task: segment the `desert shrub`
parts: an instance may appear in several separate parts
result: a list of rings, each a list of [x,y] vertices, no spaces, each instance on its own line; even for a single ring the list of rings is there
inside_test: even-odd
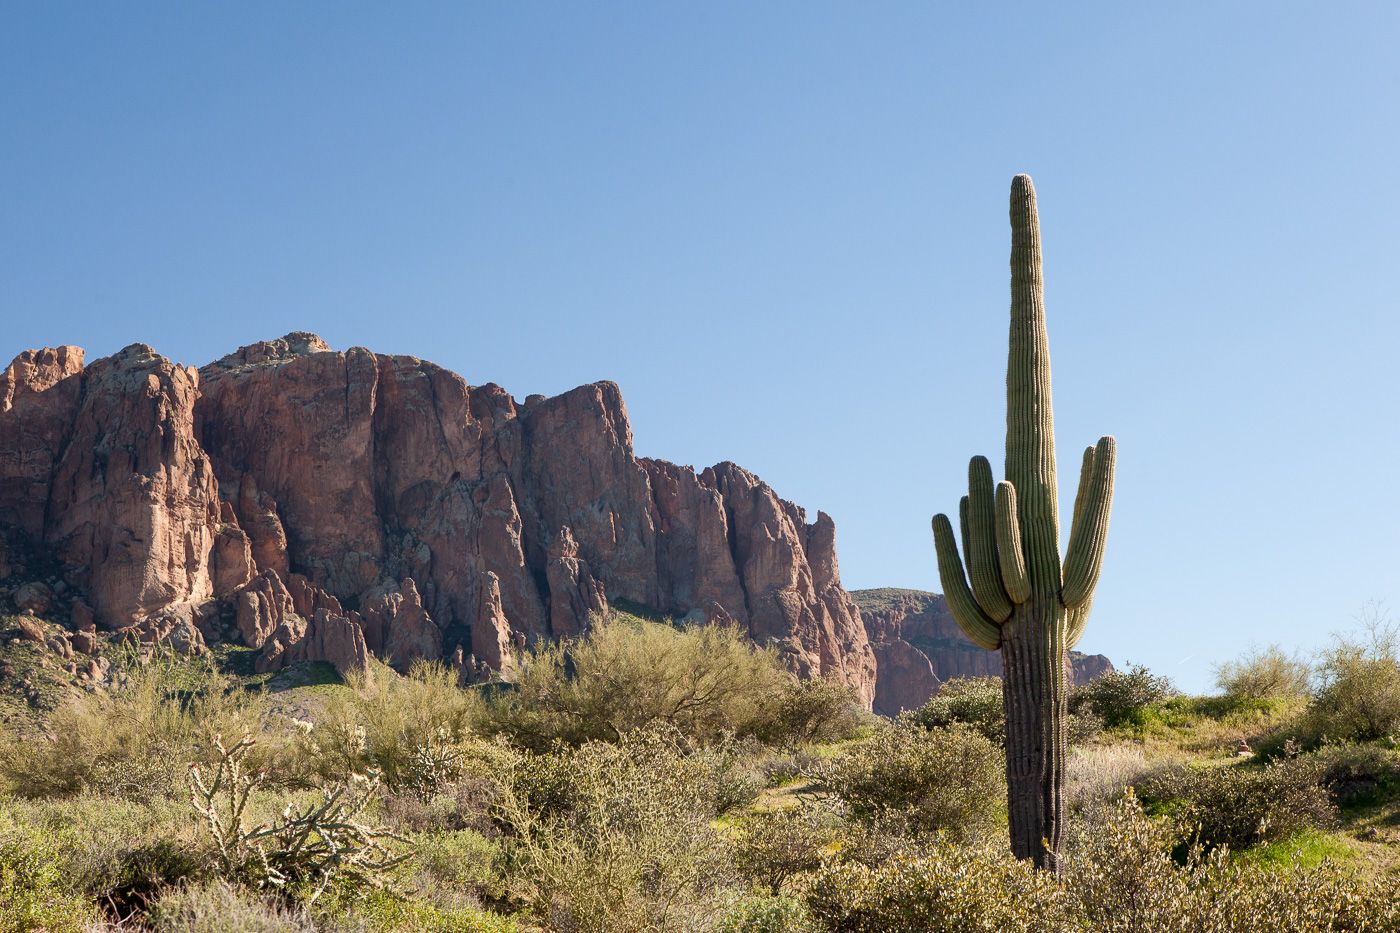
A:
[[[1148,818],[1130,794],[1111,809],[1108,820],[1075,833],[1063,857],[1060,877],[1083,928],[1110,933],[1275,933],[1280,930],[1307,933],[1394,930],[1400,921],[1400,905],[1386,879],[1368,880],[1344,872],[1327,863],[1312,871],[1275,871],[1229,858],[1226,848],[1207,852],[1200,846],[1187,846],[1188,832],[1172,820]]]
[[[842,933],[884,933],[895,930],[915,930],[926,933],[1057,933],[1075,928],[1067,911],[1068,900],[1049,873],[1040,872],[998,850],[956,847],[939,840],[917,854],[899,854],[876,866],[853,862],[833,862],[812,876],[806,900],[819,929]]]
[[[953,678],[944,682],[933,696],[920,709],[902,714],[900,718],[910,723],[927,729],[948,727],[956,723],[966,724],[994,742],[1005,743],[1005,719],[1001,679],[997,677],[978,677],[974,678]]]
[[[1318,667],[1319,687],[1305,718],[1304,735],[1311,740],[1329,738],[1336,741],[1362,742],[1400,735],[1400,627],[1383,620],[1372,620],[1359,635],[1337,635],[1331,647],[1323,652]]]
[[[700,929],[712,924],[721,911],[725,886],[733,876],[726,844],[711,823],[718,814],[713,761],[695,753],[675,730],[651,730],[623,734],[617,742],[589,742],[576,749],[524,757],[512,768],[498,812],[507,832],[502,841],[502,871],[509,893],[553,929],[599,933],[668,929]]]
[[[34,827],[17,824],[6,810],[0,808],[0,933],[81,933],[96,914],[92,901],[76,888],[73,877],[64,871],[60,849],[61,839],[39,831]]]
[[[1237,703],[1253,701],[1307,697],[1310,691],[1311,667],[1306,661],[1288,655],[1275,644],[1262,649],[1252,648],[1239,660],[1218,664],[1215,669],[1216,684],[1226,698]]]
[[[386,823],[398,831],[411,832],[473,830],[486,835],[494,835],[495,828],[491,815],[500,791],[500,785],[495,772],[486,773],[486,767],[499,767],[505,760],[501,749],[481,743],[490,754],[471,754],[478,749],[475,742],[467,746],[467,767],[476,773],[465,775],[453,782],[439,787],[426,796],[416,792],[387,792],[381,800],[380,814]]]
[[[1005,716],[1001,677],[978,677],[974,678],[952,678],[942,684],[939,689],[921,708],[901,714],[899,720],[925,728],[941,728],[960,723],[971,727],[999,745],[1005,743]],[[1089,741],[1101,731],[1102,723],[1086,705],[1068,715],[1067,734],[1071,744],[1078,745]]]
[[[776,786],[807,776],[815,775],[827,760],[816,750],[809,746],[800,746],[790,750],[778,752],[770,751],[757,757],[755,763],[764,785],[769,787]]]
[[[623,617],[596,625],[585,638],[569,643],[540,644],[522,659],[514,688],[501,692],[489,706],[486,728],[534,751],[547,751],[556,740],[575,746],[590,741],[613,741],[634,730],[663,724],[699,741],[712,741],[727,733],[745,734],[763,729],[770,720],[773,696],[782,694],[790,676],[779,668],[772,652],[756,647],[735,628],[705,625],[680,628]]]
[[[732,901],[726,905],[714,928],[715,933],[816,933],[816,928],[803,902],[791,896],[766,894],[747,894]]]
[[[823,785],[860,821],[896,822],[915,832],[943,831],[958,839],[969,839],[998,828],[1004,797],[1004,753],[988,739],[964,724],[929,731],[895,724],[883,728],[836,758],[822,774]]]
[[[405,841],[388,830],[362,821],[362,815],[377,796],[378,782],[360,775],[323,788],[319,799],[300,807],[289,805],[275,821],[247,826],[248,805],[266,777],[262,771],[249,772],[244,759],[254,740],[246,738],[226,747],[216,736],[217,760],[206,775],[197,764],[188,769],[192,805],[200,824],[207,829],[213,849],[213,861],[223,878],[297,893],[313,903],[331,882],[348,879],[359,885],[377,885],[388,870],[405,861],[407,854],[396,854],[388,844]]]
[[[426,799],[472,770],[469,761],[483,748],[464,749],[484,711],[478,694],[458,687],[455,674],[441,663],[419,661],[403,677],[384,667],[371,677],[353,674],[347,678],[349,689],[337,691],[327,699],[316,722],[308,729],[304,724],[296,746],[301,771],[319,779],[334,779],[374,770],[389,789],[414,794]]]
[[[1166,812],[1196,827],[1197,838],[1207,849],[1223,846],[1238,850],[1257,843],[1283,839],[1303,830],[1329,826],[1335,821],[1335,812],[1321,783],[1316,761],[1299,759],[1275,760],[1261,767],[1242,765],[1197,768],[1179,766],[1159,771],[1142,781],[1138,789],[1141,798],[1156,812]]]
[[[146,917],[152,933],[224,933],[235,930],[251,933],[317,933],[312,920],[300,909],[222,880],[215,880],[172,889],[164,894],[153,904]]]
[[[496,870],[497,844],[474,830],[418,832],[408,838],[415,855],[403,886],[417,892],[436,907],[447,909],[477,908],[484,903],[500,900],[504,895],[504,881]]]
[[[758,811],[746,814],[736,822],[733,855],[735,865],[743,877],[774,893],[781,892],[788,881],[798,875],[817,869],[822,864],[824,853],[840,839],[839,824],[827,810],[811,807],[790,807],[776,810]]]
[[[787,678],[778,697],[760,710],[748,730],[761,740],[777,743],[819,743],[840,741],[854,736],[869,717],[862,709],[852,688],[825,678],[802,679]]]
[[[1302,757],[1316,763],[1319,783],[1328,791],[1336,805],[1344,807],[1371,803],[1400,793],[1400,753],[1373,745],[1327,745]]]
[[[191,761],[205,761],[211,738],[220,733],[243,734],[256,728],[260,712],[259,700],[233,683],[210,664],[158,660],[131,670],[112,691],[83,694],[53,713],[45,740],[13,741],[0,735],[0,781],[15,793],[27,797],[71,795],[85,790],[144,798],[153,793],[178,795],[185,767]]]
[[[1071,711],[1078,714],[1092,713],[1110,728],[1128,725],[1144,725],[1147,711],[1171,697],[1175,692],[1167,678],[1154,675],[1144,665],[1131,665],[1127,671],[1112,671],[1101,675],[1088,683],[1073,690],[1071,696]]]
[[[443,907],[429,900],[404,894],[390,889],[366,889],[342,883],[332,885],[312,910],[317,922],[316,930],[326,933],[453,933],[523,933],[521,926],[514,920],[470,906]]]
[[[155,896],[170,886],[199,876],[203,855],[197,846],[187,804],[160,795],[143,802],[125,798],[83,794],[67,799],[16,800],[10,810],[13,819],[52,839],[61,840],[59,851],[63,875],[73,880],[87,896],[120,917],[145,907]]]

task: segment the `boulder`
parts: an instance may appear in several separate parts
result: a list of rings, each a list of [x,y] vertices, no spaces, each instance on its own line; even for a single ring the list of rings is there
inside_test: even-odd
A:
[[[48,586],[41,582],[35,581],[29,581],[16,588],[13,597],[16,607],[22,612],[26,612],[41,616],[47,615],[53,604],[53,593]]]

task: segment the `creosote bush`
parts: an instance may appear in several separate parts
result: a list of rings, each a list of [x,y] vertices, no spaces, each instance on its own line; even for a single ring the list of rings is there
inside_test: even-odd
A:
[[[989,739],[1000,744],[1005,741],[1005,717],[1001,679],[997,677],[979,677],[975,678],[952,678],[941,684],[937,692],[919,709],[902,714],[901,719],[924,728],[942,728],[961,723],[973,728]]]
[[[1316,760],[1308,758],[1275,760],[1261,767],[1243,764],[1216,767],[1175,767],[1160,771],[1143,780],[1137,789],[1142,799],[1155,811],[1168,813],[1196,828],[1197,840],[1208,849],[1224,846],[1234,849],[1287,838],[1305,829],[1330,827],[1335,821],[1335,811],[1320,781],[1321,771]]]
[[[75,879],[65,873],[60,847],[63,840],[41,832],[36,827],[16,824],[7,810],[0,809],[0,933],[82,933],[96,914],[92,901],[79,889]]]
[[[716,796],[718,760],[694,749],[675,729],[626,732],[614,742],[596,741],[538,756],[522,754],[511,771],[497,813],[507,832],[502,840],[503,874],[510,894],[557,930],[604,933],[659,930],[701,930],[711,926],[722,913],[726,891],[734,877],[727,847],[712,822],[722,811]]]
[[[1252,649],[1240,659],[1220,664],[1215,668],[1216,684],[1226,698],[1238,702],[1299,698],[1308,697],[1310,690],[1311,667],[1305,660],[1287,655],[1278,645],[1270,645],[1262,649]]]
[[[785,705],[773,698],[787,696],[792,677],[779,667],[773,652],[756,647],[734,627],[699,625],[680,628],[624,616],[596,624],[585,637],[572,642],[537,645],[520,663],[514,687],[501,693],[490,705],[483,728],[533,751],[547,751],[557,740],[575,746],[591,741],[613,741],[636,729],[666,725],[695,740],[709,742],[727,734],[776,736]],[[796,726],[807,731],[820,728],[827,715],[814,717],[804,708],[829,706],[828,699],[813,693],[805,699],[799,694],[788,710]]]
[[[813,916],[822,930],[846,933],[885,933],[899,929],[927,933],[1046,933],[1073,930],[1065,895],[1050,876],[994,848],[959,848],[938,840],[919,854],[900,853],[875,866],[854,862],[834,862],[812,876],[807,899]]]
[[[325,700],[313,726],[297,735],[297,771],[312,778],[333,779],[372,770],[378,773],[387,787],[427,798],[470,771],[474,755],[466,747],[484,713],[480,696],[457,686],[455,674],[440,662],[416,662],[404,677],[385,669],[372,678],[351,674],[347,679],[348,690],[338,690]]]
[[[1308,711],[1304,730],[1309,739],[1361,742],[1400,737],[1400,627],[1385,619],[1373,619],[1364,625],[1360,635],[1337,635],[1332,646],[1323,652],[1318,667],[1319,685],[1312,705]]]
[[[1071,711],[1077,713],[1093,713],[1109,728],[1145,725],[1147,712],[1175,694],[1175,690],[1167,678],[1155,675],[1143,665],[1131,665],[1127,671],[1109,671],[1073,691],[1070,703]]]
[[[132,668],[111,691],[82,694],[52,714],[46,740],[23,740],[0,734],[0,786],[27,797],[72,795],[84,790],[143,798],[152,793],[179,795],[187,762],[207,760],[211,739],[219,733],[242,734],[257,730],[262,702],[205,662],[159,659]]]
[[[956,839],[966,840],[999,830],[1005,793],[1002,771],[1005,761],[1004,752],[982,734],[961,723],[945,729],[925,730],[893,723],[843,752],[821,774],[826,789],[845,806],[855,819],[870,823],[902,826],[915,833],[942,832]]]

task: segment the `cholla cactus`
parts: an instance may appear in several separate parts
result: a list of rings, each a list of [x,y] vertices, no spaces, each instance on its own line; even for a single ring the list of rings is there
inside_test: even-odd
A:
[[[968,495],[961,500],[960,521],[966,576],[949,519],[940,513],[932,520],[939,570],[948,604],[964,633],[979,646],[1002,653],[1010,827],[1013,853],[1053,869],[1062,838],[1067,704],[1067,653],[1083,632],[1103,559],[1114,480],[1115,442],[1107,436],[1084,452],[1067,556],[1061,564],[1049,351],[1045,321],[1040,238],[1035,192],[1029,175],[1017,175],[1012,183],[1009,209],[1012,230],[1010,346],[1007,375],[1006,479],[994,485],[990,462],[982,456],[971,458]]]
[[[252,797],[265,781],[265,771],[247,772],[243,759],[256,741],[246,736],[231,746],[225,746],[220,735],[213,740],[219,758],[208,781],[197,763],[190,766],[191,802],[213,839],[218,869],[227,877],[245,879],[263,887],[283,889],[304,885],[300,893],[312,903],[336,876],[346,876],[365,883],[378,884],[383,874],[409,857],[389,850],[388,841],[405,842],[388,830],[361,823],[360,818],[378,791],[378,777],[357,775],[322,790],[322,799],[300,810],[289,804],[276,822],[246,827],[245,814]]]

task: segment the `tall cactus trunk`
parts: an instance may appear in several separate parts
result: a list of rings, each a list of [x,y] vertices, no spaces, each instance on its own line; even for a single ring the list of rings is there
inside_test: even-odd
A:
[[[1058,610],[1053,604],[1020,605],[1002,627],[1003,694],[1006,717],[1006,747],[1008,807],[1012,853],[1018,858],[1030,858],[1037,867],[1054,869],[1064,827],[1062,792],[1067,754],[1066,718],[1068,694],[1066,672],[1066,651],[1063,640],[1052,636],[1056,628],[1064,628],[1045,621]]]
[[[1082,633],[1102,561],[1112,494],[1115,446],[1111,436],[1085,451],[1067,558],[1061,563],[1050,363],[1044,308],[1040,236],[1034,187],[1028,175],[1014,178],[1010,197],[1012,298],[1007,379],[1006,480],[994,486],[988,460],[974,456],[969,467],[969,495],[962,500],[962,529],[966,574],[946,515],[935,516],[933,524],[940,574],[949,606],[963,631],[977,645],[1002,652],[1010,835],[1013,854],[1053,871],[1063,835],[1063,786],[1067,745],[1067,653]]]

